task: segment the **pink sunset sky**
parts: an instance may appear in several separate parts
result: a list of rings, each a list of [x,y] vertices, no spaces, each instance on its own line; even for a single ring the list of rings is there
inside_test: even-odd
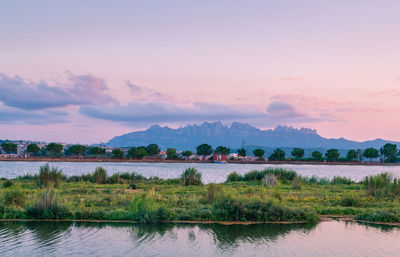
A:
[[[317,129],[320,135],[331,138],[342,137],[355,140],[366,140],[378,138],[400,141],[400,100],[400,1],[176,1],[39,1],[7,1],[0,3],[0,139],[26,139],[78,143],[94,143],[106,141],[117,135],[146,128],[155,123],[175,127],[188,124],[198,124],[204,121],[221,121],[226,124],[237,121],[263,128],[272,128],[279,124]]]

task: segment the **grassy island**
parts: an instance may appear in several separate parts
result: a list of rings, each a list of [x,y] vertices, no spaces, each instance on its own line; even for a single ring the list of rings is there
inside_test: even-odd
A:
[[[322,215],[350,215],[355,219],[376,222],[400,223],[400,182],[386,173],[365,178],[362,182],[355,182],[343,177],[336,177],[331,180],[314,177],[308,178],[302,177],[290,170],[280,169],[267,169],[260,171],[252,171],[242,175],[231,173],[224,184],[210,184],[204,185],[201,181],[201,174],[192,168],[185,170],[179,178],[173,179],[147,178],[134,172],[109,175],[105,169],[98,167],[93,173],[79,176],[66,176],[59,170],[46,165],[41,167],[39,174],[21,176],[14,179],[0,179],[0,219],[47,219],[80,220],[111,220],[132,221],[144,223],[175,221],[219,221],[242,222],[311,222],[318,221]]]

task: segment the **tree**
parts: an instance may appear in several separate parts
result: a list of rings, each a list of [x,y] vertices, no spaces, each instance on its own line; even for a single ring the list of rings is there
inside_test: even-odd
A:
[[[181,155],[185,157],[185,159],[188,159],[189,156],[193,155],[193,152],[189,150],[186,150],[182,152]]]
[[[196,147],[196,153],[199,155],[205,156],[206,155],[210,155],[213,151],[212,146],[208,144],[202,144]]]
[[[230,153],[230,148],[228,147],[223,146],[220,146],[216,147],[216,148],[214,152],[217,153],[227,155],[231,154]]]
[[[352,161],[357,158],[358,154],[355,150],[350,150],[348,151],[346,156],[347,160]]]
[[[377,149],[373,148],[368,148],[364,150],[363,155],[365,157],[370,159],[370,161],[371,163],[373,158],[377,158],[379,157],[379,153]]]
[[[95,147],[90,148],[90,152],[98,157],[101,155],[103,155],[107,152],[106,151],[104,148],[97,146],[93,146]]]
[[[325,152],[325,156],[326,156],[328,160],[332,161],[336,161],[340,156],[340,154],[338,150],[336,149],[328,149],[326,153]]]
[[[254,156],[258,157],[258,159],[262,159],[265,153],[266,152],[262,149],[258,148],[253,151]]]
[[[357,149],[357,153],[359,161],[361,162],[362,160],[363,155],[363,151],[361,149]]]
[[[238,154],[239,156],[246,157],[246,150],[243,148],[242,148],[238,150]]]
[[[160,149],[158,145],[156,144],[149,144],[148,146],[147,144],[146,151],[149,156],[154,156],[159,154],[160,153]]]
[[[52,142],[53,143],[49,143],[46,147],[46,151],[51,155],[55,156],[60,155],[63,150],[63,146],[60,144]]]
[[[174,148],[169,148],[166,150],[167,158],[168,159],[175,159],[177,157],[176,153],[176,149]]]
[[[320,151],[313,151],[312,153],[312,157],[317,160],[321,160],[323,155],[322,154]]]
[[[270,155],[268,159],[274,161],[282,161],[286,160],[285,156],[286,154],[282,149],[278,148],[279,149],[275,149],[273,153]]]
[[[82,155],[86,153],[87,149],[87,147],[83,145],[77,144],[75,145],[73,145],[68,148],[68,151],[73,155]]]
[[[147,153],[146,148],[147,147],[142,146],[140,147],[134,147],[130,148],[128,152],[127,157],[135,158],[139,158],[141,159],[149,154]]]
[[[301,159],[304,155],[304,149],[300,148],[294,148],[292,152],[291,151],[291,155],[297,159]]]
[[[1,146],[2,150],[8,154],[12,153],[17,151],[17,145],[11,142],[5,142],[1,144]]]
[[[28,145],[27,149],[27,153],[32,154],[33,154],[33,155],[38,153],[40,150],[40,149],[37,144],[32,143]]]
[[[384,161],[394,163],[392,162],[397,162],[398,158],[396,156],[398,153],[397,145],[389,143],[387,143],[380,149],[380,153],[383,155]]]
[[[112,152],[112,157],[115,158],[122,158],[124,154],[124,153],[121,149],[115,148],[117,149],[113,149]]]

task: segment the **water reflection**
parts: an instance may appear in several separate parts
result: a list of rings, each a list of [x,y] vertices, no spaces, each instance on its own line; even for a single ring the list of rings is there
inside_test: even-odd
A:
[[[312,256],[327,255],[336,256],[383,255],[394,255],[400,251],[400,246],[396,243],[400,238],[400,231],[398,227],[377,225],[371,225],[364,223],[331,221],[314,224],[273,224],[249,225],[193,224],[157,224],[103,223],[67,222],[0,222],[0,256],[7,256],[174,256],[239,256],[258,255]]]

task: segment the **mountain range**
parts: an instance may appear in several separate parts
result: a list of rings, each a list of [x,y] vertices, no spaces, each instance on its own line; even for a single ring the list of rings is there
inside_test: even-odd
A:
[[[189,125],[175,129],[164,126],[154,125],[143,131],[139,131],[133,132],[112,138],[106,145],[117,147],[127,147],[145,145],[152,143],[158,144],[163,149],[173,147],[179,150],[183,150],[188,149],[193,150],[199,145],[203,143],[207,143],[215,147],[219,145],[227,146],[231,148],[240,148],[243,143],[248,146],[257,146],[266,148],[285,147],[287,148],[298,147],[309,149],[327,149],[331,148],[342,149],[364,149],[370,147],[379,148],[386,143],[392,143],[397,144],[400,148],[400,142],[396,142],[380,139],[361,142],[354,141],[343,138],[334,139],[321,137],[316,130],[307,128],[296,128],[280,125],[273,129],[269,129],[263,130],[244,123],[234,122],[229,126],[225,125],[220,122],[205,122],[199,125]]]

